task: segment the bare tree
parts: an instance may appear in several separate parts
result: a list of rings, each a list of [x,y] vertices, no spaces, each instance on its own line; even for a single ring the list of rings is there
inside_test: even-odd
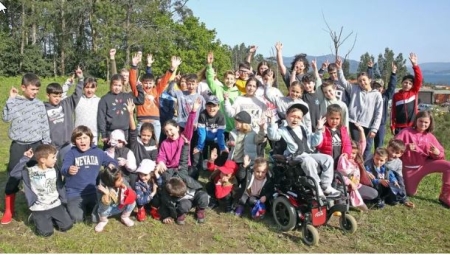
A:
[[[336,61],[339,56],[339,50],[343,43],[349,38],[353,35],[353,31],[352,31],[347,35],[344,37],[342,35],[344,27],[342,25],[341,27],[338,34],[337,32],[332,30],[327,21],[325,17],[323,11],[322,14],[325,23],[327,27],[327,30],[323,29],[329,34],[331,38],[333,43],[334,51],[331,48],[332,53],[336,56]],[[352,50],[353,50],[357,40],[357,32],[355,35],[354,41],[352,46],[346,54],[345,53],[344,61],[347,59]]]

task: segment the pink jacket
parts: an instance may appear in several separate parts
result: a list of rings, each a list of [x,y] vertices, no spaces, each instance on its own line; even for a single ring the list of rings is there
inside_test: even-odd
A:
[[[175,140],[168,138],[163,141],[160,146],[157,158],[156,163],[164,162],[167,168],[178,168],[181,154],[184,141],[181,137],[181,133],[179,138]],[[185,128],[182,134],[190,141],[192,140],[194,125],[194,121],[196,117],[196,112],[190,111],[188,118]],[[190,166],[191,164],[190,157],[188,163]]]
[[[406,149],[404,153],[401,158],[404,166],[409,167],[414,167],[423,166],[427,159],[444,159],[444,149],[435,136],[431,133],[421,133],[417,131],[414,128],[410,127],[402,130],[395,138],[401,140],[406,144]],[[440,155],[434,155],[430,153],[431,144],[435,147],[440,151]],[[409,145],[412,143],[416,145],[415,151],[411,151]]]

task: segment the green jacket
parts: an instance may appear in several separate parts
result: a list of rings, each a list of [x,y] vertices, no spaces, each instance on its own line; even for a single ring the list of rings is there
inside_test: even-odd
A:
[[[228,93],[230,102],[232,105],[234,101],[240,94],[240,93],[239,89],[235,86],[229,88],[225,86],[221,86],[216,83],[214,79],[214,70],[211,65],[207,65],[206,70],[206,80],[209,87],[214,95],[216,95],[220,102],[220,111],[224,114],[226,121],[226,132],[229,132],[234,129],[234,118],[227,115],[225,111],[224,100],[224,93]]]

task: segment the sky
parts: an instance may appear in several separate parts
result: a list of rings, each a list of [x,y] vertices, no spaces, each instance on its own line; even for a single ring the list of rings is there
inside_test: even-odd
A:
[[[374,0],[370,1],[362,0],[271,0],[189,0],[187,5],[207,28],[216,30],[216,38],[222,42],[231,46],[242,43],[259,46],[257,52],[267,57],[271,56],[276,42],[280,41],[283,45],[283,56],[290,57],[302,52],[312,56],[331,54],[332,42],[322,15],[323,13],[332,30],[338,32],[343,27],[343,37],[353,31],[353,35],[341,46],[340,51],[344,56],[352,46],[355,34],[357,34],[357,40],[354,48],[348,58],[359,61],[361,55],[368,52],[376,57],[387,47],[393,50],[395,54],[402,52],[405,58],[411,52],[417,53],[418,62],[450,62],[450,0]]]

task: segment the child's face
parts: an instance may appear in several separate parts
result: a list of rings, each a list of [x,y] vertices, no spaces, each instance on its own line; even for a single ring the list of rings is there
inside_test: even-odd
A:
[[[23,91],[23,96],[28,99],[32,99],[36,98],[37,95],[39,91],[39,87],[38,87],[35,85],[29,84],[31,85],[25,86],[26,85],[21,85],[22,93]]]
[[[267,172],[267,164],[262,164],[255,167],[254,166],[253,173],[254,175],[256,180],[264,180],[266,178]]]
[[[47,168],[53,168],[55,165],[57,160],[56,158],[56,154],[49,154],[47,158],[42,158],[39,160],[41,164],[42,164]]]
[[[179,87],[181,91],[186,91],[187,89],[187,83],[185,78],[181,78],[183,79],[180,79]]]
[[[142,85],[145,92],[148,93],[153,89],[155,85],[155,81],[153,80],[144,80],[143,82],[142,80]]]
[[[402,90],[406,91],[410,91],[413,85],[413,82],[409,79],[407,79],[403,81],[402,84]]]
[[[328,73],[330,77],[330,79],[334,81],[338,80],[338,77],[337,70],[333,69],[335,70],[329,70]]]
[[[303,88],[306,93],[312,93],[314,91],[315,83],[312,81],[308,82],[310,83],[301,83],[303,84]]]
[[[122,71],[121,74],[123,76],[125,85],[127,82],[128,84],[129,78],[129,72],[127,71]]]
[[[254,96],[257,89],[257,82],[254,80],[249,81],[251,82],[247,82],[245,89],[246,87],[246,95],[249,96]]]
[[[395,148],[393,148],[389,146],[388,146],[387,150],[388,152],[389,158],[388,156],[389,160],[391,160],[396,159],[401,157],[403,154],[403,152],[401,151],[397,151],[393,149]]]
[[[241,130],[243,126],[243,123],[240,122],[235,120],[235,126],[236,130]]]
[[[387,157],[384,157],[377,154],[375,154],[373,158],[374,164],[376,167],[380,167],[384,165],[387,159]]]
[[[206,110],[208,114],[210,117],[214,117],[217,113],[219,109],[219,106],[211,103],[207,104],[206,105]]]
[[[294,86],[290,86],[289,91],[289,96],[292,97],[290,98],[295,100],[301,98],[302,94],[302,90],[300,86],[296,85]]]
[[[122,90],[123,86],[122,81],[118,80],[114,80],[116,81],[113,81],[110,87],[110,91],[114,94],[118,94],[123,91]]]
[[[89,136],[85,134],[82,134],[82,135],[76,138],[75,141],[75,145],[79,150],[83,152],[87,151],[90,147],[91,143],[91,140]]]
[[[48,98],[50,104],[54,106],[60,105],[58,104],[60,103],[62,96],[63,95],[59,93],[57,94],[53,93],[51,94],[47,94],[47,98]]]
[[[295,69],[297,74],[300,74],[304,72],[305,68],[305,63],[304,65],[303,61],[297,61],[294,66]]]
[[[93,85],[86,85],[83,89],[84,94],[86,98],[91,98],[95,95],[97,87]]]
[[[232,175],[233,174],[225,174],[221,172],[220,173],[220,179],[224,182],[228,182]]]
[[[143,144],[147,144],[149,143],[151,139],[153,134],[150,130],[146,129],[141,129],[140,136],[141,140]]]
[[[431,122],[429,117],[421,117],[423,118],[418,118],[416,122],[416,130],[419,132],[423,132],[427,131],[429,127]]]
[[[341,114],[338,112],[332,112],[326,116],[327,123],[330,127],[331,128],[337,128],[341,123]]]
[[[236,80],[235,75],[231,74],[227,74],[224,81],[225,82],[225,86],[229,88],[233,87],[235,83]]]
[[[151,176],[150,174],[138,173],[139,175],[140,180],[142,180],[144,182],[148,182],[150,180]]]
[[[164,128],[165,133],[167,137],[168,138],[174,140],[178,139],[179,137],[179,127],[176,127],[170,124],[167,124]]]
[[[292,128],[300,125],[301,122],[303,117],[303,113],[302,111],[297,109],[292,111],[288,114],[286,119],[288,123],[288,125]]]
[[[260,75],[262,75],[264,72],[265,71],[270,68],[266,65],[262,65],[258,68],[260,69],[258,70]]]
[[[187,81],[187,91],[191,93],[195,93],[197,89],[198,84],[196,80],[191,80]]]
[[[239,78],[243,80],[248,80],[249,76],[249,73],[250,71],[244,68],[240,68],[239,71]]]
[[[123,177],[120,175],[118,179],[115,181],[114,186],[116,188],[121,188],[123,184]]]
[[[334,100],[336,99],[335,90],[334,86],[326,86],[328,87],[323,87],[322,90],[325,97],[326,98],[329,100]]]
[[[350,154],[350,159],[355,160],[358,153],[358,149],[352,149],[351,156]]]
[[[362,75],[358,77],[358,82],[360,87],[364,90],[370,90],[371,86],[371,84],[370,86],[371,81],[366,75]]]

